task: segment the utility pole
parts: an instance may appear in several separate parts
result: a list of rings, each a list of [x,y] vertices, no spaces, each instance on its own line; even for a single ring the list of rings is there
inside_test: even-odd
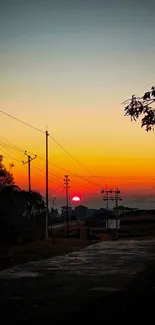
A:
[[[30,194],[31,190],[31,168],[30,170],[31,166],[31,161],[35,159],[36,159],[37,155],[36,155],[32,158],[31,156],[27,154],[27,152],[26,150],[24,154],[28,157],[28,160],[26,162],[22,161],[23,164],[28,164],[28,189]]]
[[[54,209],[56,198],[53,198],[52,203],[52,209]]]
[[[45,236],[46,234],[46,240],[49,236],[48,221],[49,214],[48,199],[48,138],[49,134],[47,130],[46,131],[46,232]],[[51,226],[51,235],[52,233],[52,224]]]
[[[116,238],[118,238],[118,201],[121,200],[122,200],[119,195],[120,193],[120,192],[117,187],[117,189],[115,190],[104,190],[104,188],[101,192],[102,194],[106,193],[105,194],[103,197],[103,201],[106,201],[107,205],[107,212],[109,207],[108,205],[108,202],[111,201],[115,201],[115,208],[116,224]],[[107,218],[107,232],[108,230],[108,216]],[[109,197],[109,194],[114,194],[114,195]]]
[[[116,238],[118,238],[118,201],[121,200],[122,200],[119,195],[120,194],[120,190],[118,190],[118,187],[115,191],[115,198],[116,212]]]
[[[105,196],[103,196],[103,201],[106,201],[106,206],[107,212],[109,209],[109,202],[111,199],[111,197],[109,197],[109,194],[113,193],[112,192],[112,190],[104,190],[104,188],[101,192],[103,195],[105,192]]]
[[[51,221],[51,237],[52,235],[52,228],[53,220],[54,210],[55,202],[56,198],[53,198],[52,203],[52,208]]]
[[[37,155],[36,155],[32,158],[29,154],[28,155],[26,150],[24,154],[28,157],[28,160],[26,162],[22,161],[23,164],[28,164],[28,183],[29,199],[29,217],[31,217],[31,200],[30,196],[31,188],[31,161],[35,159],[36,159]]]
[[[106,205],[107,215],[106,220],[107,232],[108,230],[108,214],[109,206],[109,202],[111,199],[111,197],[109,197],[109,194],[112,194],[112,190],[106,190],[108,189],[104,190],[104,188],[101,192],[102,195],[103,193],[103,201],[106,201]]]
[[[70,188],[69,184],[70,180],[68,177],[68,175],[63,176],[65,177],[64,180],[64,185],[66,186],[64,186],[66,189],[66,234],[68,238],[69,232],[69,216],[68,211],[69,213],[68,208],[68,203],[69,199],[68,194],[68,189]]]

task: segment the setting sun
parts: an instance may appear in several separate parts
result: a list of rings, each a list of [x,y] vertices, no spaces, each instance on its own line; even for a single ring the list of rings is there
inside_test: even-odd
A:
[[[72,199],[73,202],[79,202],[80,200],[81,199],[77,196],[74,196]]]

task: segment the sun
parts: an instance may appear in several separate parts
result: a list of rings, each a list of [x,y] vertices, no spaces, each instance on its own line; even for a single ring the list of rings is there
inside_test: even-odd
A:
[[[81,199],[77,196],[74,196],[72,199],[73,202],[79,202],[80,200]]]

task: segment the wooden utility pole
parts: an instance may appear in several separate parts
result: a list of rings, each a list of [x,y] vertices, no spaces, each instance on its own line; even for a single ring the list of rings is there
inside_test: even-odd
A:
[[[102,194],[106,194],[103,197],[103,201],[106,201],[107,203],[107,212],[108,210],[108,202],[111,201],[115,201],[115,209],[116,225],[116,238],[118,238],[118,201],[122,200],[119,195],[120,194],[120,190],[118,190],[118,188],[115,190],[104,190],[104,188],[101,192]],[[108,230],[108,216],[107,218],[107,232]],[[109,196],[109,194],[114,194],[113,196]]]
[[[53,198],[52,203],[51,217],[51,238],[53,234],[53,229],[52,228],[53,222],[54,210],[55,202],[56,198]]]
[[[45,235],[47,239],[49,236],[49,231],[48,227],[49,228],[48,224],[49,224],[48,220],[49,214],[48,199],[48,137],[49,135],[47,130],[46,133],[46,233]],[[52,225],[51,227],[51,234],[52,232]]]
[[[112,190],[106,190],[108,189],[104,190],[104,188],[101,192],[102,195],[103,193],[103,201],[106,201],[106,205],[107,215],[106,219],[107,233],[108,231],[108,214],[109,206],[109,202],[111,199],[111,197],[109,197],[109,194],[112,194]]]
[[[70,180],[68,177],[68,175],[63,176],[65,177],[64,182],[66,190],[66,234],[68,238],[69,232],[69,216],[68,211],[69,213],[68,208],[68,203],[69,199],[68,194],[68,189],[70,188],[69,184]]]
[[[31,161],[35,159],[36,159],[37,155],[36,155],[32,158],[29,154],[28,155],[26,150],[24,154],[28,157],[28,160],[26,162],[22,161],[23,164],[28,164],[28,189],[30,193],[31,191]]]
[[[31,217],[31,199],[30,195],[31,191],[31,161],[35,159],[36,159],[37,155],[36,155],[32,158],[29,154],[28,155],[26,150],[24,154],[28,157],[28,160],[26,162],[22,161],[23,164],[28,164],[28,183],[29,199],[29,217]]]
[[[118,238],[118,201],[121,200],[122,200],[119,195],[120,194],[120,190],[118,190],[118,187],[115,191],[115,199],[116,213],[115,211],[116,215],[116,238]]]

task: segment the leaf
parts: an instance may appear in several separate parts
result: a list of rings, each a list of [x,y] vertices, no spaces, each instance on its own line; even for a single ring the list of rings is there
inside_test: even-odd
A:
[[[143,100],[150,99],[150,92],[146,92],[143,97]]]

